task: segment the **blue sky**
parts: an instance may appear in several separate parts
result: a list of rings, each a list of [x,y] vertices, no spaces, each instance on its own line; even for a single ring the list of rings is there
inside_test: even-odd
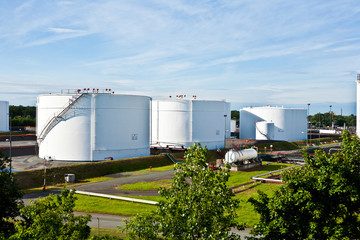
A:
[[[310,114],[328,111],[330,103],[336,114],[346,114],[355,113],[356,87],[356,74],[360,69],[360,2],[356,0],[314,0],[310,1],[296,0],[251,0],[223,1],[135,0],[131,1],[115,0],[87,1],[23,1],[0,1],[0,100],[7,100],[12,105],[36,105],[36,95],[58,92],[62,89],[91,88],[111,88],[117,93],[145,95],[157,98],[166,98],[170,95],[185,94],[189,96],[197,95],[199,99],[225,99],[232,103],[232,110],[244,106],[268,105],[306,108],[310,102]]]

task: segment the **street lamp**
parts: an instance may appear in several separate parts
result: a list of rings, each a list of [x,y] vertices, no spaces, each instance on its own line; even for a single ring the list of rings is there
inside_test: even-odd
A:
[[[11,128],[12,130],[12,124],[11,115],[9,112],[9,139],[6,139],[6,141],[9,141],[10,148],[9,149],[9,161],[10,175],[12,172],[12,132]]]
[[[308,146],[308,137],[309,129],[308,131],[309,127],[309,109],[310,103],[306,104],[308,105],[307,114],[307,124],[306,139],[306,146]]]
[[[332,105],[330,105],[330,113],[329,111],[330,115],[330,129],[332,129],[332,122],[331,109]]]
[[[321,137],[320,138],[321,132],[320,134],[321,122],[321,116],[319,111],[319,146],[320,144],[320,139]]]
[[[224,148],[226,148],[226,120],[227,116],[228,115],[224,114]]]

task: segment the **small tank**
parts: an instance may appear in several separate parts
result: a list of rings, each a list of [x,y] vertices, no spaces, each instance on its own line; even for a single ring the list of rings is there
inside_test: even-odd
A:
[[[257,151],[254,149],[244,149],[242,150],[229,150],[225,155],[225,161],[223,161],[227,164],[231,164],[240,162],[244,162],[244,163],[257,159]]]

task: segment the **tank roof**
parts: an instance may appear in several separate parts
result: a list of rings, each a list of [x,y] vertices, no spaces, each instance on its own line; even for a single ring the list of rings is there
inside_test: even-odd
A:
[[[268,105],[264,106],[258,106],[254,107],[250,106],[251,107],[245,107],[240,110],[255,109],[274,109],[274,110],[278,109],[283,110],[307,110],[304,108],[292,108],[281,106],[282,107],[278,106],[273,106]]]

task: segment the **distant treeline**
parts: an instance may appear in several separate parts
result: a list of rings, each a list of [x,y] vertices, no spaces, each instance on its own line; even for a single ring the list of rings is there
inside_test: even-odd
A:
[[[348,127],[356,126],[356,116],[352,114],[348,116],[336,115],[335,116],[332,112],[331,117],[331,122],[336,126],[342,127],[344,124]],[[331,126],[330,121],[330,113],[328,112],[326,113],[318,113],[312,116],[309,116],[309,124],[315,127],[321,126],[322,127],[328,126]]]
[[[32,106],[23,106],[19,105],[21,106],[9,106],[9,111],[11,119],[11,123],[12,127],[27,126],[36,126],[36,107]]]

